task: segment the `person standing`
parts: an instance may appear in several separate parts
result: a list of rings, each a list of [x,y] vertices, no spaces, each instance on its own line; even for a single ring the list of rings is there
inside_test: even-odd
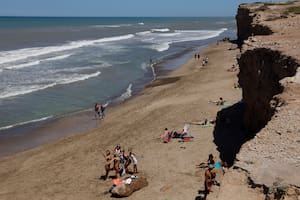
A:
[[[101,119],[104,119],[105,115],[105,106],[101,105],[100,106]]]
[[[95,119],[97,119],[97,115],[100,119],[100,107],[98,103],[95,103],[94,109],[95,113]]]
[[[212,189],[212,185],[214,184],[216,176],[216,169],[215,171],[214,166],[213,164],[209,164],[208,167],[209,168],[205,170],[205,184],[204,182],[205,190],[205,198],[206,200],[206,196],[210,193]]]
[[[129,156],[132,161],[133,165],[133,173],[138,173],[137,168],[137,164],[138,162],[136,156],[133,152],[130,151]]]

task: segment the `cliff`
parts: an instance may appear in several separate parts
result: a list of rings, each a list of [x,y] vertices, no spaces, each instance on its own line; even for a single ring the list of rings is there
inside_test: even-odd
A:
[[[240,146],[239,152],[236,156],[235,169],[245,172],[247,179],[246,183],[254,190],[260,191],[264,196],[257,199],[293,199],[299,200],[300,196],[300,92],[300,74],[299,70],[300,56],[300,1],[293,2],[277,3],[264,3],[242,4],[239,6],[236,18],[238,31],[238,42],[241,49],[241,54],[238,60],[240,71],[238,75],[239,82],[243,90],[242,101],[244,106],[243,113],[244,136]],[[233,192],[224,188],[220,190],[220,196],[226,196],[225,192]],[[224,181],[229,183],[232,178],[226,176]],[[229,172],[233,174],[237,172]]]

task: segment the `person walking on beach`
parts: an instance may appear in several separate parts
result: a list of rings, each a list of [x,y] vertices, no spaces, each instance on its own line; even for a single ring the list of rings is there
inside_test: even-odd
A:
[[[105,108],[107,108],[103,105],[100,105],[100,107],[101,119],[104,119],[105,115]]]

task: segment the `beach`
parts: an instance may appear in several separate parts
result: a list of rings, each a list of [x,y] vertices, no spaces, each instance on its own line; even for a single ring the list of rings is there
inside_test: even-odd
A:
[[[119,143],[124,150],[132,149],[137,155],[139,176],[145,176],[149,182],[148,186],[132,194],[128,199],[193,199],[198,196],[198,190],[203,190],[204,170],[195,167],[198,163],[206,161],[210,153],[215,155],[216,161],[220,161],[218,152],[214,143],[213,126],[204,128],[199,125],[190,125],[189,133],[195,137],[190,142],[181,142],[177,139],[173,139],[167,144],[161,142],[158,137],[164,129],[180,131],[186,123],[198,122],[206,119],[215,119],[217,112],[223,108],[208,102],[212,100],[218,100],[221,96],[229,106],[241,100],[241,90],[233,89],[233,85],[237,80],[237,72],[227,72],[226,70],[236,63],[236,57],[239,53],[239,49],[229,50],[233,45],[228,42],[220,42],[212,44],[201,52],[201,60],[206,56],[210,59],[208,63],[204,68],[200,60],[196,60],[192,57],[182,66],[165,77],[161,77],[150,84],[139,94],[122,103],[107,109],[105,118],[97,129],[77,135],[63,138],[28,151],[23,152],[0,159],[0,199],[111,199],[110,195],[107,191],[112,184],[112,179],[104,180],[98,179],[105,174],[104,166],[105,162],[102,153],[107,149],[112,150]],[[217,180],[222,180],[222,173],[218,171]],[[215,186],[213,190],[215,195],[219,187]],[[110,175],[115,175],[112,170]]]

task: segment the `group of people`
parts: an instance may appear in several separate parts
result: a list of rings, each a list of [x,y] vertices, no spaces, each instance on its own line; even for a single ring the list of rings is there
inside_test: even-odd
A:
[[[207,56],[203,58],[202,61],[202,66],[204,66],[208,64],[208,57]],[[200,55],[201,54],[198,53],[194,54],[195,61],[196,60],[200,60]]]
[[[130,173],[129,169],[128,171],[128,168],[132,162],[133,166],[133,171],[131,171],[131,173],[137,173],[138,173],[137,166],[138,162],[136,156],[137,155],[131,151],[133,150],[129,150],[129,154],[125,154],[125,149],[121,149],[121,145],[117,145],[114,149],[112,154],[110,150],[106,150],[105,154],[103,153],[106,162],[105,165],[105,172],[106,172],[104,177],[105,181],[108,177],[110,171],[113,170],[115,171],[115,178],[118,178],[119,176],[123,176],[127,173]]]
[[[163,132],[160,135],[160,140],[165,143],[168,143],[171,139],[172,138],[179,138],[183,139],[188,138],[192,138],[192,136],[190,135],[188,135],[189,125],[188,123],[185,123],[183,128],[182,130],[177,132],[178,131],[169,131],[168,128],[165,128]]]
[[[101,104],[95,103],[94,109],[95,111],[95,118],[96,120],[98,116],[99,119],[104,119],[105,115],[105,106]]]
[[[217,171],[215,166],[218,166],[218,168],[222,168],[223,175],[224,174],[225,174],[227,167],[227,166],[226,162],[217,163],[215,162],[213,154],[209,154],[209,156],[207,162],[203,162],[198,165],[195,167],[206,168],[204,175],[205,177],[204,186],[205,190],[204,191],[205,198],[206,200],[206,196],[211,192],[213,185],[217,185],[217,186],[221,185],[216,181],[216,175]]]

